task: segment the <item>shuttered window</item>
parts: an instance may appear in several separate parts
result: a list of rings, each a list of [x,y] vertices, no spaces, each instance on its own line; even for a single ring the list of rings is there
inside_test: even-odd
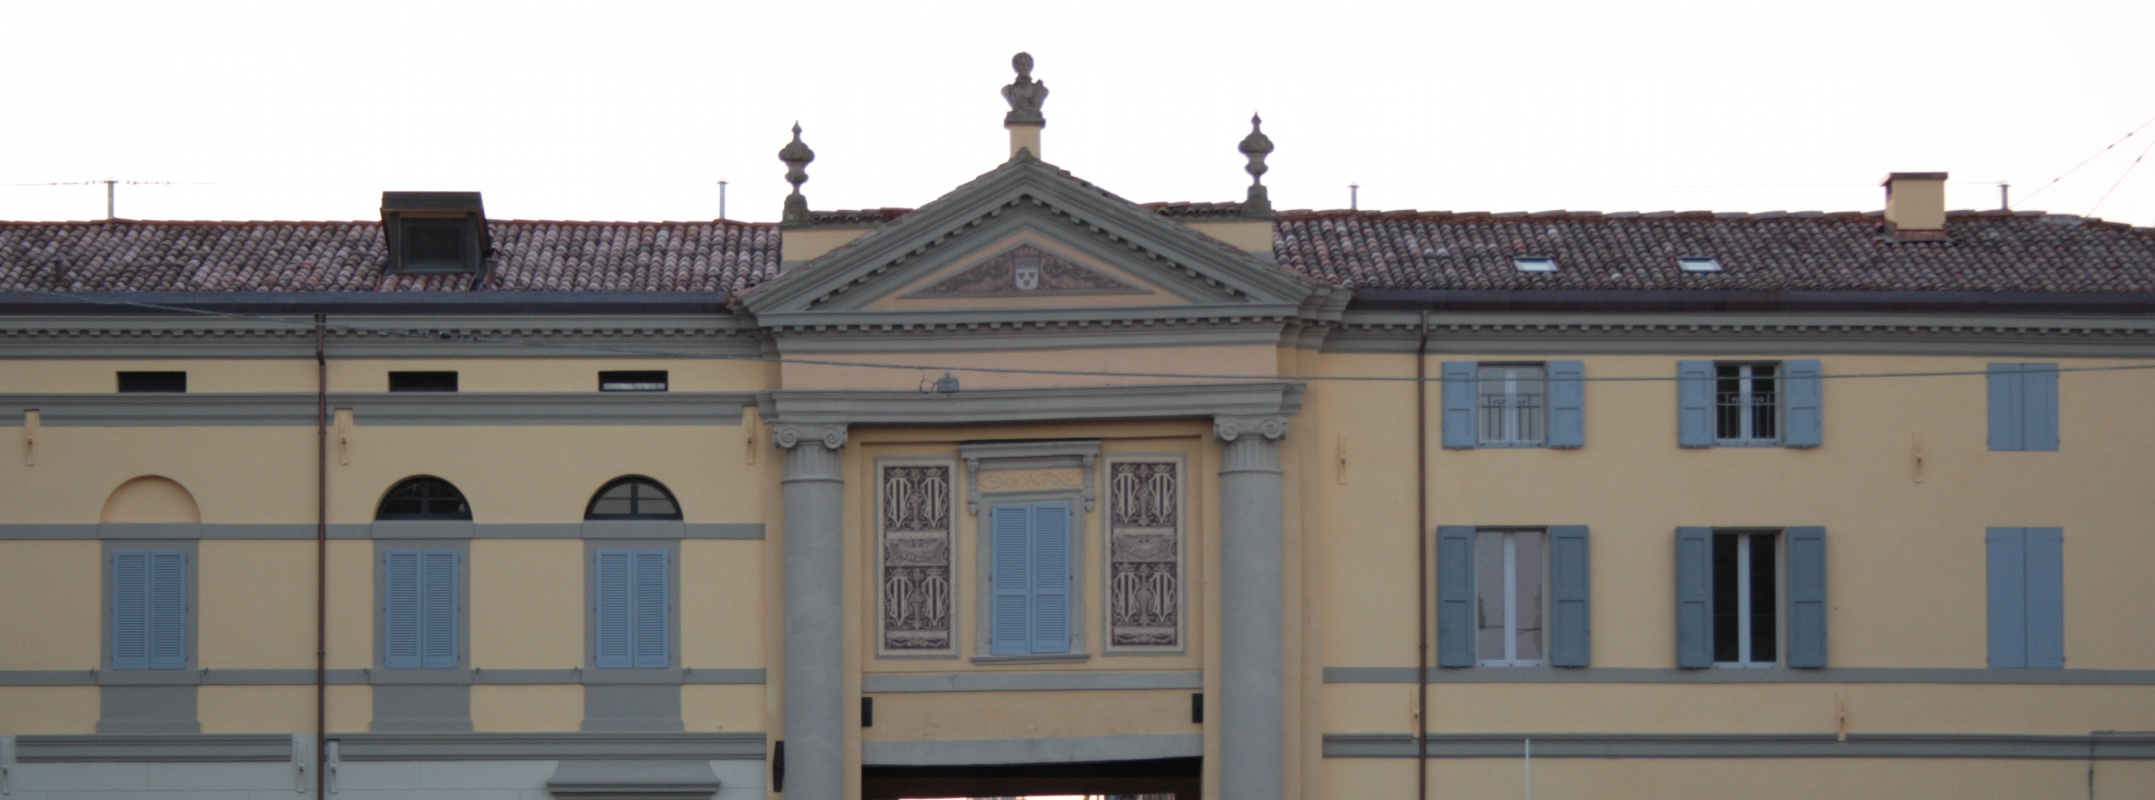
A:
[[[120,551],[113,554],[111,592],[114,670],[183,669],[186,665],[186,554],[182,551]]]
[[[1492,666],[1535,666],[1584,667],[1591,662],[1589,560],[1587,526],[1554,526],[1547,529],[1476,528],[1465,526],[1440,526],[1437,537],[1438,662],[1441,667]]]
[[[994,655],[1068,654],[1073,649],[1071,628],[1072,514],[1070,503],[999,504],[990,507],[991,563],[990,653]]]
[[[1707,361],[1680,361],[1678,366],[1679,446],[1690,448],[1725,446],[1784,446],[1792,448],[1812,448],[1822,445],[1822,369],[1818,360],[1799,359],[1779,362],[1745,363],[1719,363]]]
[[[600,668],[663,668],[671,666],[669,574],[669,553],[664,550],[601,549],[594,553],[595,665]]]
[[[1678,665],[1683,668],[1788,666],[1798,668],[1827,667],[1827,601],[1825,528],[1796,526],[1782,531],[1728,531],[1687,527],[1677,530],[1676,571]]]
[[[1583,361],[1554,361],[1528,364],[1453,362],[1443,363],[1443,447],[1454,449],[1540,447],[1568,449],[1584,447],[1584,408]]]
[[[1986,533],[1987,561],[1988,663],[1991,668],[2064,668],[2064,642],[2062,528],[1990,528]]]
[[[1988,446],[1991,451],[2054,451],[2059,449],[2058,367],[2055,363],[1992,363],[1987,366],[1989,425]]]
[[[383,594],[384,666],[391,669],[452,668],[459,666],[458,627],[460,598],[458,556],[455,550],[396,549],[384,553]]]

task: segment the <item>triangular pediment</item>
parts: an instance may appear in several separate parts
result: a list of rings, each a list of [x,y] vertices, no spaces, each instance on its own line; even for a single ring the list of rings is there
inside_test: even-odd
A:
[[[783,276],[745,295],[743,305],[767,323],[809,322],[807,315],[964,311],[989,314],[998,309],[1083,309],[1199,307],[1237,314],[1291,313],[1312,291],[1300,278],[1260,259],[1075,178],[1030,156],[1023,155],[822,257],[791,267]]]

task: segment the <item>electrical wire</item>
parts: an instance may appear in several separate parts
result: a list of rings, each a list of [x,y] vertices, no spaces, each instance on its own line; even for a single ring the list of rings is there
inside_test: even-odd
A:
[[[1302,375],[1253,375],[1094,370],[1077,370],[849,361],[778,356],[686,353],[635,348],[549,342],[421,330],[372,327],[329,322],[327,329],[357,333],[451,342],[503,345],[544,349],[672,359],[729,360],[779,364],[958,373],[1039,375],[1076,377],[1145,378],[1242,382],[1332,382],[1367,383],[1440,381],[1443,377]],[[92,304],[130,307],[310,328],[317,324],[310,318],[302,320],[97,297],[32,289],[0,289],[0,293],[14,292],[66,299]],[[1988,375],[1988,369],[1899,372],[1820,374],[1820,379],[1899,379]],[[1683,376],[1587,376],[1576,379],[1585,382],[1620,383],[1681,381]],[[2155,370],[2155,362],[2121,365],[2056,368],[2057,372],[2110,372]]]
[[[2155,150],[2155,141],[2151,141],[2148,147],[2143,149],[2142,153],[2135,159],[2101,197],[2091,209],[2087,212],[2086,216],[2095,217],[2096,213],[2112,193],[2122,184],[2144,159],[2151,150]]]
[[[2043,191],[2055,185],[2070,175],[2108,152],[2115,147],[2151,125],[2155,125],[2155,119],[2150,119],[2088,158],[2032,192],[2019,198],[2015,202],[2024,204]]]

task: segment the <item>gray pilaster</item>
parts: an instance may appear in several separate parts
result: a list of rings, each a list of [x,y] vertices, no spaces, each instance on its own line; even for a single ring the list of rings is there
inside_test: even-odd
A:
[[[1285,417],[1216,417],[1215,432],[1223,447],[1221,472],[1222,647],[1219,708],[1221,797],[1236,800],[1277,800],[1282,797],[1283,764],[1283,491],[1278,442],[1286,433]]]
[[[843,424],[803,425],[773,424],[774,442],[787,451],[783,484],[784,520],[784,663],[783,708],[787,749],[786,794],[790,800],[840,800],[844,790],[843,644],[842,525],[843,482],[839,450],[846,443],[846,428]]]

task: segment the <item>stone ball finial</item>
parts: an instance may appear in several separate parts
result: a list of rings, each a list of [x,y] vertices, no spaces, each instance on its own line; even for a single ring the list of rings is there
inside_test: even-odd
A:
[[[792,128],[793,138],[778,154],[779,159],[787,165],[786,181],[793,186],[792,193],[786,198],[782,220],[782,224],[807,224],[811,222],[805,198],[801,193],[801,187],[808,179],[805,169],[815,158],[815,154],[801,139],[802,127],[796,122]]]
[[[1028,53],[1020,52],[1013,57],[1012,65],[1018,75],[1013,83],[1002,88],[1001,92],[1011,108],[1005,119],[1005,125],[1024,124],[1044,126],[1045,122],[1041,109],[1049,92],[1044,82],[1034,80],[1030,74],[1033,67],[1033,59]]]
[[[1266,188],[1262,184],[1262,176],[1269,170],[1264,160],[1274,149],[1273,143],[1261,130],[1261,117],[1253,113],[1252,130],[1240,143],[1238,149],[1248,160],[1245,170],[1253,178],[1241,210],[1245,217],[1270,217],[1273,213]]]

